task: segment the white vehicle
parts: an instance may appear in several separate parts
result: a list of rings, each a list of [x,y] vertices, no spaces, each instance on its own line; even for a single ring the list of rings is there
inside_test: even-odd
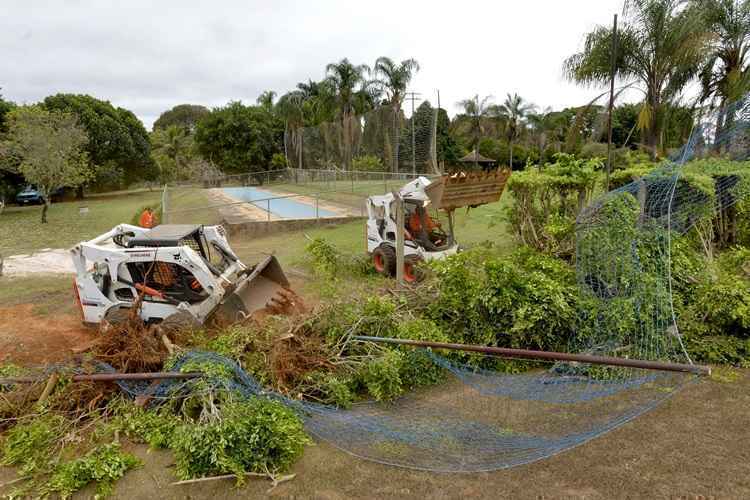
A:
[[[161,225],[151,229],[122,224],[92,240],[79,243],[71,251],[76,270],[75,291],[84,323],[97,324],[104,320],[113,323],[122,322],[127,316],[141,294],[140,318],[147,323],[162,322],[166,325],[179,326],[201,325],[210,320],[225,322],[237,321],[263,308],[282,308],[291,298],[288,281],[275,257],[270,256],[263,262],[251,268],[246,267],[231,249],[223,226],[177,225]]]
[[[367,251],[378,273],[392,276],[396,274],[396,239],[398,231],[404,231],[404,280],[411,283],[418,280],[416,264],[421,261],[441,259],[458,252],[459,246],[454,237],[453,226],[453,210],[462,207],[473,207],[498,201],[510,175],[510,169],[499,170],[492,172],[458,173],[431,180],[425,177],[419,177],[403,186],[397,194],[403,200],[404,212],[404,227],[399,228],[396,222],[395,209],[396,198],[393,193],[369,197],[367,201]],[[429,210],[442,210],[447,214],[448,228],[443,227],[438,218],[430,216]]]

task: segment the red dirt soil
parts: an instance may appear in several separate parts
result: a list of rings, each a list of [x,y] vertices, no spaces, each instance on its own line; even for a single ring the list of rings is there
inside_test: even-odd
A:
[[[34,304],[21,304],[9,307],[0,307],[0,363],[10,362],[26,366],[60,361],[67,358],[76,350],[82,350],[93,342],[96,337],[96,332],[83,326],[78,315],[60,313],[42,317],[34,315]]]

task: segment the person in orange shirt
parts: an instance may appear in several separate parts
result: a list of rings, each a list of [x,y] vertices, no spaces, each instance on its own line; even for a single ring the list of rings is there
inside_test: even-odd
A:
[[[139,221],[139,225],[144,228],[152,228],[157,225],[156,216],[152,209],[149,207],[147,207],[140,216]]]

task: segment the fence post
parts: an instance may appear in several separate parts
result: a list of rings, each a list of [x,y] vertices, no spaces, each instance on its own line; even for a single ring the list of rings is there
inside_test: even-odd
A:
[[[267,221],[270,222],[271,220],[270,199],[270,198],[266,200],[267,202]]]
[[[403,201],[400,195],[400,193],[394,190],[396,217],[396,278],[399,285],[403,285],[404,262],[404,236],[405,218]]]
[[[383,172],[383,176],[384,190],[384,194],[388,192],[388,190],[386,178],[386,172]]]
[[[319,193],[316,193],[315,200],[316,221],[316,224],[319,224]]]
[[[165,182],[162,197],[162,222],[167,225],[168,222],[168,186]]]

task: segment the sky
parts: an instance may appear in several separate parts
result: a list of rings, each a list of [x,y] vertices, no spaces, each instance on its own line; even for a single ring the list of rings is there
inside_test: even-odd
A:
[[[205,1],[79,0],[73,1],[3,0],[0,21],[0,95],[18,103],[34,103],[56,92],[89,94],[133,111],[149,129],[160,113],[180,103],[200,104],[212,108],[236,99],[251,104],[264,89],[284,94],[299,82],[323,79],[326,64],[348,57],[353,63],[373,65],[379,55],[398,60],[414,57],[421,67],[410,87],[434,104],[439,89],[441,105],[452,114],[457,111],[456,102],[476,95],[493,95],[499,103],[510,91],[543,108],[549,106],[555,109],[586,103],[603,90],[570,84],[562,76],[563,59],[581,49],[585,34],[599,24],[611,24],[613,15],[621,11],[622,0],[406,1]]]

